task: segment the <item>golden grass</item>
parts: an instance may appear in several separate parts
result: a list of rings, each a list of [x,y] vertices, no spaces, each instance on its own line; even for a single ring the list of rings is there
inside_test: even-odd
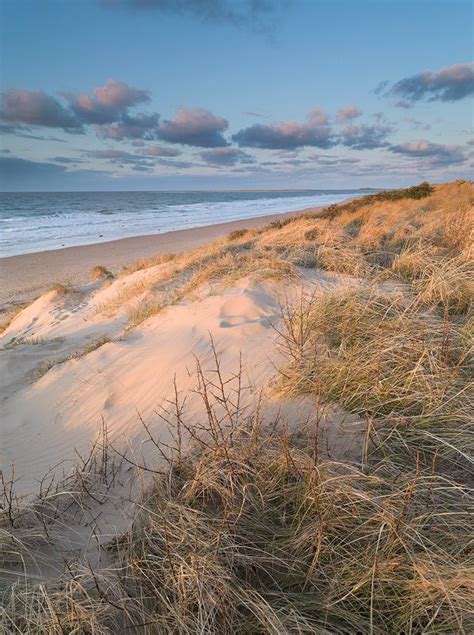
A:
[[[437,408],[461,387],[465,377],[468,349],[464,350],[456,328],[450,325],[448,334],[442,319],[427,315],[417,309],[416,304],[401,294],[380,291],[376,288],[350,289],[329,293],[321,298],[310,298],[286,315],[285,348],[290,347],[296,358],[293,366],[284,371],[287,389],[293,392],[319,391],[326,400],[339,402],[347,409],[361,413],[369,412],[373,415],[400,413],[407,415],[427,413]]]
[[[61,283],[55,283],[55,284],[51,286],[48,290],[49,292],[53,292],[58,296],[66,296],[74,292],[74,290],[70,285],[66,285]]]
[[[12,308],[8,310],[1,315],[0,330],[1,335],[10,325],[19,314],[27,307],[32,303],[19,303]]]
[[[176,258],[176,254],[163,254],[158,256],[149,258],[144,258],[134,262],[126,266],[122,271],[122,275],[126,275],[151,267],[169,262]]]
[[[113,277],[112,273],[102,265],[95,265],[97,266],[93,267],[90,274],[91,280],[95,281],[103,279],[108,279]]]
[[[134,310],[137,298],[141,294],[140,303],[166,305],[170,298],[161,296],[164,286],[172,282],[176,292],[173,297],[183,298],[208,283],[226,285],[248,275],[263,278],[283,279],[297,276],[297,267],[323,269],[330,272],[362,278],[397,276],[415,285],[416,267],[420,274],[416,284],[425,286],[423,301],[430,304],[438,304],[450,311],[467,311],[468,280],[452,289],[451,264],[463,267],[467,277],[470,273],[474,188],[468,181],[431,187],[425,184],[414,189],[382,193],[328,208],[322,215],[307,213],[274,221],[259,231],[236,230],[225,239],[180,255],[164,255],[139,261],[124,269],[123,276],[142,270],[149,272],[148,276],[130,285],[110,300],[98,311]],[[442,278],[445,274],[449,285],[443,288]],[[428,280],[426,263],[429,259],[430,275]],[[440,264],[439,268],[434,267],[434,261]],[[457,282],[462,279],[456,274]]]
[[[374,472],[320,458],[317,424],[295,429],[293,435],[273,421],[263,422],[259,408],[243,414],[238,376],[232,386],[223,379],[216,356],[216,367],[208,377],[199,367],[199,392],[207,414],[192,423],[185,423],[181,398],[163,415],[175,431],[174,442],[161,448],[164,465],[152,470],[152,481],[144,491],[129,529],[101,548],[108,553],[107,563],[95,569],[82,562],[71,563],[62,575],[50,581],[24,577],[4,591],[0,624],[9,632],[45,634],[138,632],[150,635],[172,632],[188,634],[203,633],[411,633],[444,632],[471,633],[474,625],[470,604],[473,588],[469,527],[472,500],[466,488],[415,463],[401,473],[388,461]],[[108,492],[121,474],[114,449],[103,434],[103,440],[63,484],[47,489],[38,501],[27,504],[16,501],[10,482],[3,481],[6,504],[2,520],[1,568],[21,570],[36,542],[53,543],[57,525],[84,514],[108,499]],[[195,441],[187,450],[181,444],[185,433]],[[146,425],[151,441],[159,446]]]
[[[130,310],[128,316],[128,327],[131,328],[135,327],[141,324],[141,323],[158,314],[164,309],[160,304],[147,302],[140,302],[137,306]]]

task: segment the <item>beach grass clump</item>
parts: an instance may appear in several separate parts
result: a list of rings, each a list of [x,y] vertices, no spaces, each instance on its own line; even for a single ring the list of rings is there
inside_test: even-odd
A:
[[[152,267],[158,265],[167,263],[177,258],[177,255],[172,253],[165,253],[154,257],[148,258],[143,258],[136,261],[124,267],[122,271],[122,275],[128,275],[138,271]]]
[[[426,180],[418,185],[405,188],[386,191],[381,192],[375,195],[377,200],[390,201],[404,199],[413,199],[417,200],[428,197],[433,193],[434,189]]]
[[[1,316],[0,327],[0,334],[4,333],[6,330],[12,323],[15,319],[24,309],[30,305],[30,303],[19,303],[10,309],[5,311]]]
[[[113,274],[107,269],[101,265],[97,265],[93,267],[90,274],[91,280],[95,281],[113,278]]]
[[[80,351],[73,354],[74,359],[79,359],[97,350],[106,344],[112,341],[111,337],[107,335],[104,335],[94,340]]]
[[[405,248],[393,258],[391,265],[391,271],[401,277],[402,280],[410,283],[424,276],[430,261],[436,255],[432,249],[426,248],[420,245]]]
[[[370,275],[370,267],[363,254],[359,249],[342,245],[331,245],[323,244],[318,247],[316,251],[316,266],[324,270],[359,277]]]
[[[415,292],[417,293],[419,302],[432,305],[440,306],[445,313],[452,314],[468,314],[472,308],[474,296],[474,261],[466,261],[461,258],[445,258],[437,261],[433,260],[428,262],[423,270],[413,283]]]
[[[32,381],[37,382],[43,377],[55,366],[61,363],[66,360],[44,360],[37,365],[32,374]]]
[[[128,328],[134,328],[150,318],[160,313],[164,307],[160,303],[145,300],[138,303],[138,305],[129,310],[128,317]]]
[[[233,241],[238,240],[246,236],[249,232],[249,230],[245,228],[234,230],[228,234],[227,239],[229,241]]]
[[[424,314],[406,294],[381,291],[375,287],[338,290],[317,298],[309,298],[286,313],[283,345],[291,362],[283,372],[285,391],[294,394],[312,392],[320,394],[323,400],[337,402],[350,411],[373,416],[390,415],[424,415],[441,408],[462,388],[466,380],[467,351],[453,324],[448,331],[442,319]]]
[[[226,285],[246,276],[256,274],[261,279],[273,279],[277,280],[293,278],[297,275],[296,271],[292,263],[261,250],[253,249],[247,249],[244,243],[238,251],[223,251],[211,258],[201,267],[194,267],[191,279],[187,285],[184,294],[195,290],[204,284],[216,282]]]
[[[452,309],[439,311],[439,292],[431,303],[420,294],[398,289],[377,281],[355,288],[340,289],[318,296],[303,296],[300,302],[284,310],[284,326],[280,341],[287,363],[281,370],[280,389],[283,395],[314,395],[323,403],[335,403],[365,420],[373,452],[383,461],[389,461],[401,470],[416,461],[437,466],[463,481],[472,469],[474,450],[474,428],[471,415],[474,405],[472,386],[472,350],[473,340],[472,317],[456,295],[456,311],[452,310],[454,298],[444,298],[444,306]]]
[[[474,262],[459,255],[453,257],[447,256],[439,256],[433,249],[418,247],[402,251],[394,260],[390,269],[410,284],[420,303],[440,307],[449,314],[467,314],[471,310],[474,294]]]
[[[50,344],[59,343],[64,339],[59,337],[51,338],[36,336],[31,337],[15,337],[10,340],[3,348],[3,350],[10,350],[19,346],[25,345],[28,346],[38,346]]]
[[[56,283],[50,287],[48,291],[50,292],[54,292],[57,296],[66,296],[71,294],[74,293],[74,289],[69,285],[67,285],[60,283]]]

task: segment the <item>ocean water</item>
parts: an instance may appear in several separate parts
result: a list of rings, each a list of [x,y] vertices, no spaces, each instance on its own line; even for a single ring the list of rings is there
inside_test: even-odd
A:
[[[312,206],[326,205],[366,193],[362,190],[300,190],[295,191],[186,191],[148,192],[102,192],[0,193],[0,256],[5,256],[101,242],[132,236],[146,235],[202,226],[288,211],[293,211]]]

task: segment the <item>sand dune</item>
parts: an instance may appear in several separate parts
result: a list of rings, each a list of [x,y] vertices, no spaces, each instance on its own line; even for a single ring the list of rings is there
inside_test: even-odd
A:
[[[131,285],[145,283],[150,271],[144,270],[120,279],[107,287],[89,283],[70,295],[52,291],[41,297],[20,314],[3,335],[0,374],[6,379],[1,394],[4,425],[2,443],[6,470],[12,461],[18,478],[17,489],[21,492],[33,492],[42,476],[54,466],[57,474],[68,470],[79,454],[85,454],[100,431],[103,416],[111,438],[123,448],[129,444],[136,451],[148,453],[153,450],[143,445],[146,435],[138,415],[151,424],[158,438],[165,441],[169,432],[155,413],[160,406],[165,406],[174,393],[174,380],[187,401],[187,415],[197,417],[202,404],[191,391],[196,381],[196,358],[206,370],[213,367],[212,337],[224,374],[229,377],[238,370],[241,354],[248,399],[270,384],[279,360],[275,346],[280,302],[299,293],[301,282],[285,285],[279,282],[258,282],[248,277],[215,294],[204,288],[197,299],[172,306],[133,329],[127,328],[127,321],[122,311],[100,313],[99,309]],[[312,287],[320,290],[340,282],[337,278],[320,274],[306,280]]]

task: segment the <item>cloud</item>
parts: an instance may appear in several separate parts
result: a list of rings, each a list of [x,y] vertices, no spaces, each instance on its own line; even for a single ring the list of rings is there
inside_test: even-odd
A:
[[[278,122],[267,125],[257,124],[240,130],[231,138],[241,147],[248,147],[268,149],[294,150],[305,146],[327,148],[334,144],[331,134],[331,129],[327,124],[328,120],[327,116],[321,108],[315,108],[307,114],[308,123],[288,122]]]
[[[217,148],[204,151],[199,154],[200,158],[208,164],[216,166],[232,166],[241,163],[255,163],[256,161],[254,157],[243,151],[232,147],[227,147],[223,148]]]
[[[104,172],[93,170],[82,170],[68,171],[66,166],[53,163],[32,161],[14,157],[0,157],[0,191],[40,191],[63,190],[67,191],[80,189],[89,190],[94,187],[105,188],[110,180],[110,175]]]
[[[18,137],[30,139],[34,140],[47,141],[66,143],[67,140],[52,136],[36,135],[27,133],[32,129],[26,126],[14,124],[0,124],[0,133],[5,135],[8,134],[13,134]],[[69,129],[68,132],[72,132]]]
[[[315,127],[320,126],[326,126],[329,122],[329,118],[326,112],[320,107],[315,107],[306,114],[310,124]]]
[[[384,126],[360,124],[361,125],[351,125],[345,128],[341,133],[340,142],[344,145],[352,148],[358,150],[372,149],[387,146],[386,136],[393,130],[390,126]]]
[[[176,161],[168,159],[159,159],[158,162],[161,165],[175,169],[187,169],[195,166],[196,165],[192,162],[188,161]]]
[[[66,164],[74,164],[81,163],[85,162],[82,159],[66,157],[61,156],[51,157],[50,161],[57,163]]]
[[[359,117],[362,115],[362,111],[355,105],[349,105],[340,109],[337,113],[336,120],[339,124]]]
[[[244,111],[243,115],[244,114],[255,117],[260,118],[265,118],[263,117],[267,116],[262,113],[255,111]]]
[[[446,102],[459,100],[474,94],[474,62],[450,65],[436,72],[428,70],[412,76],[404,78],[393,85],[385,95],[398,97],[402,100],[397,104],[404,107],[411,103],[425,99],[429,101],[442,101]]]
[[[179,107],[173,119],[164,121],[159,128],[158,136],[161,140],[173,143],[201,147],[220,147],[227,146],[228,142],[223,136],[223,132],[228,128],[229,122],[225,119],[214,114],[202,108],[188,109],[184,107]]]
[[[84,123],[91,124],[106,124],[115,122],[127,114],[128,109],[142,103],[150,101],[149,95],[147,91],[128,86],[128,85],[118,80],[109,79],[104,86],[96,87],[93,91],[93,97],[83,93],[76,95],[65,92],[64,97],[69,101],[71,109],[79,120]]]
[[[428,166],[433,168],[444,167],[465,162],[466,158],[463,153],[460,147],[433,143],[424,139],[413,142],[408,142],[390,146],[390,151],[408,157],[425,160]]]
[[[76,117],[72,111],[65,107],[56,99],[39,90],[35,91],[23,89],[11,89],[1,93],[0,118],[1,121],[13,124],[24,124],[34,126],[40,126],[54,128],[61,128],[67,131],[80,129],[83,123]]]
[[[96,130],[99,137],[116,140],[131,139],[144,139],[149,141],[157,138],[159,130],[159,114],[155,113],[149,114],[139,113],[132,116],[127,114],[123,114],[118,122],[107,125],[97,125]]]
[[[423,122],[413,117],[404,117],[403,120],[404,121],[412,125],[413,128],[418,129],[424,130],[426,131],[431,129],[431,125]]]
[[[265,29],[268,25],[268,21],[280,7],[284,6],[283,2],[275,0],[242,0],[238,2],[231,0],[102,0],[105,5],[112,8],[121,7],[145,10],[145,9],[154,10],[165,14],[189,16],[205,21],[217,23],[227,23],[237,26],[249,26],[257,30]]]
[[[115,79],[109,79],[105,85],[96,87],[91,96],[84,94],[63,93],[62,97],[66,100],[67,105],[62,104],[59,100],[41,91],[32,91],[23,89],[3,91],[0,112],[0,119],[3,123],[3,131],[25,136],[24,130],[29,130],[25,126],[36,126],[61,128],[70,133],[84,132],[84,126],[95,125],[98,136],[111,139],[143,139],[150,140],[157,139],[160,115],[156,113],[141,113],[131,114],[130,109],[150,100],[148,91],[135,88]]]
[[[360,159],[356,158],[341,157],[326,155],[322,155],[314,154],[307,156],[308,162],[315,162],[322,166],[346,165],[350,165],[355,164],[360,162]]]
[[[381,80],[376,87],[373,92],[377,95],[379,95],[383,94],[390,83],[388,80]]]
[[[181,154],[181,151],[174,148],[165,147],[156,145],[151,145],[143,147],[143,149],[136,152],[142,155],[148,156],[161,157],[175,157]]]
[[[107,149],[105,150],[99,150],[88,152],[87,156],[94,158],[106,160],[115,165],[122,167],[125,165],[130,165],[134,170],[141,171],[151,171],[154,165],[154,162],[142,156],[136,155],[123,150],[113,149]]]

